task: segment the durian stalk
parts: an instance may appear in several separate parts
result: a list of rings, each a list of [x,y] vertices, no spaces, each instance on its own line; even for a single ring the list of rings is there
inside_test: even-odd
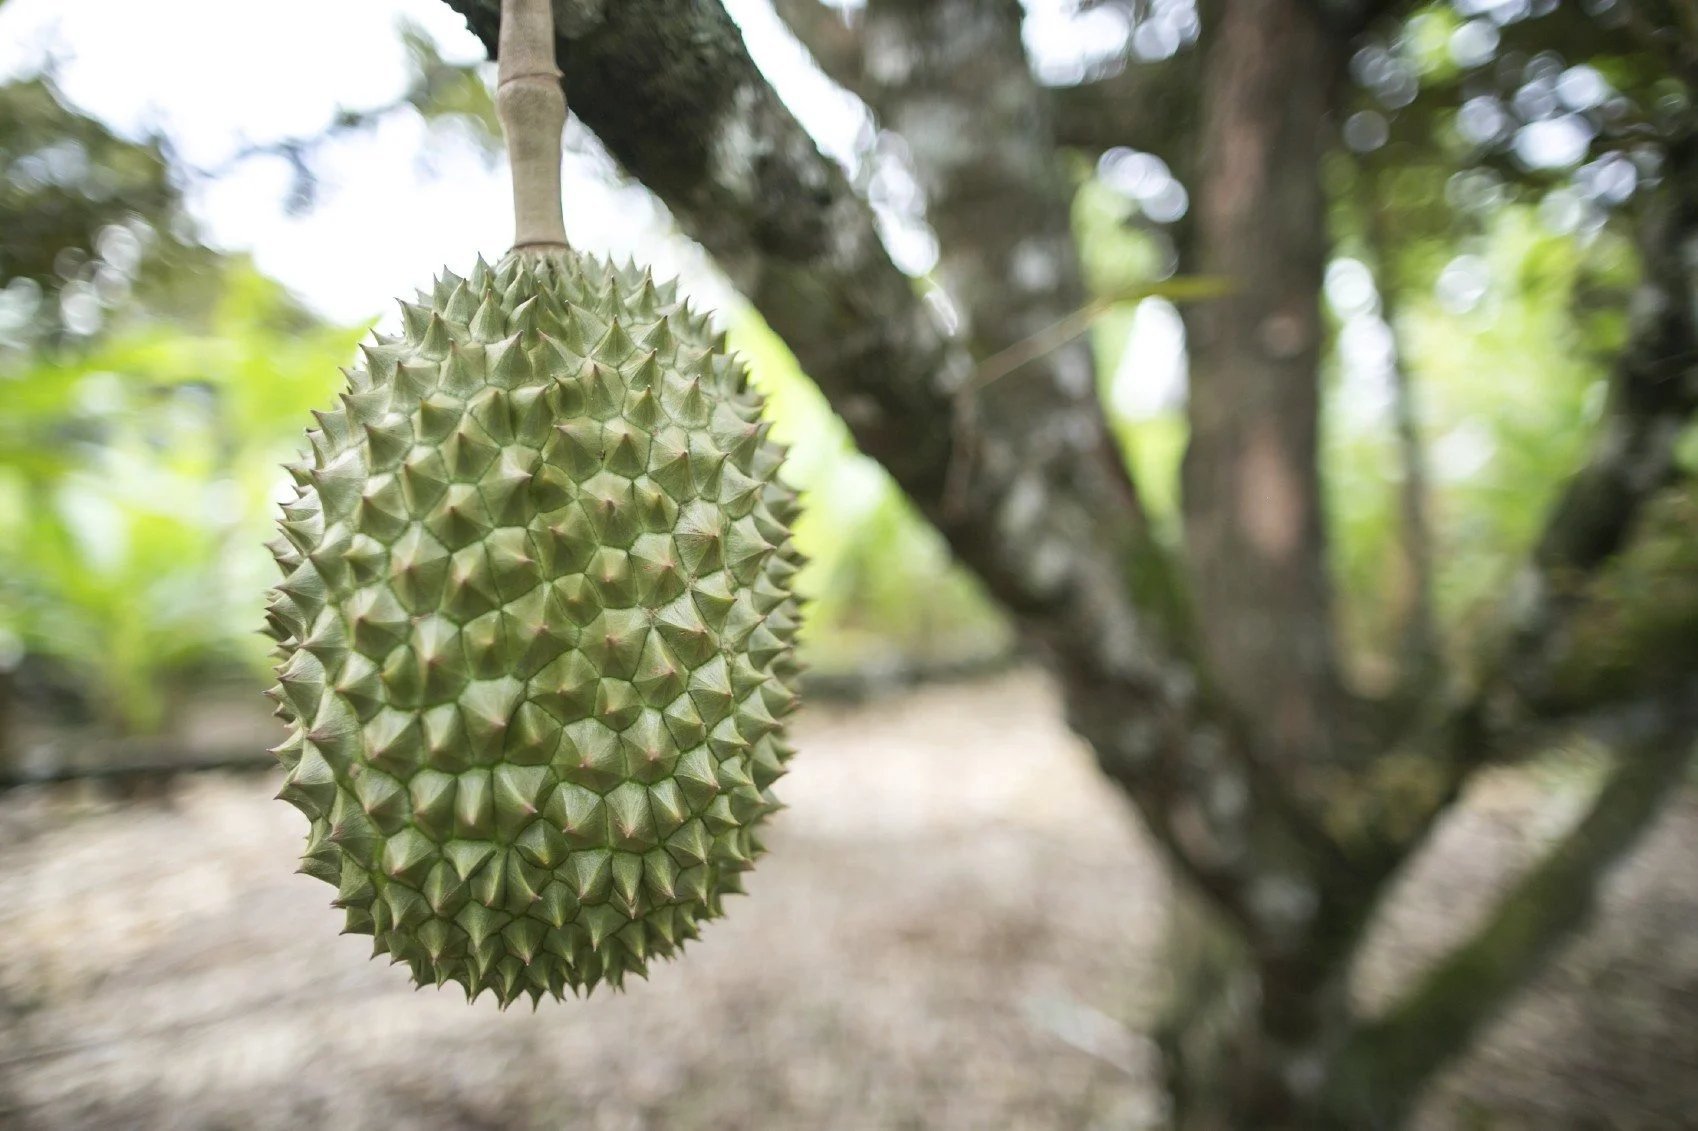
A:
[[[502,1004],[623,983],[698,936],[761,853],[760,825],[779,805],[771,790],[790,757],[781,721],[795,705],[794,494],[777,475],[783,453],[767,438],[758,399],[709,322],[646,272],[584,256],[565,246],[559,173],[565,104],[554,65],[550,0],[503,0],[498,105],[512,160],[516,247],[493,268],[480,260],[466,277],[445,271],[417,303],[402,303],[404,335],[369,342],[339,409],[319,414],[274,553],[284,573],[267,610],[282,656],[274,698],[292,733],[275,751],[286,771],[281,795],[311,822],[301,870],[333,885],[349,931],[374,936],[374,951],[406,964],[419,985],[459,982],[471,998],[491,990]]]
[[[566,118],[565,99],[555,61],[553,17],[550,0],[502,0],[496,106],[508,149],[512,177],[515,217],[514,250],[566,247],[563,219],[561,178],[562,136]]]

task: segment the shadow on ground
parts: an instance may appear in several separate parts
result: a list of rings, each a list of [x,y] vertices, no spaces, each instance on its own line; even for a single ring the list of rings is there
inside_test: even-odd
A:
[[[195,775],[154,799],[117,801],[84,787],[31,788],[0,797],[0,1125],[28,1128],[719,1128],[1128,1128],[1161,1124],[1156,1058],[1141,1032],[1160,996],[1167,881],[1126,809],[1061,726],[1053,694],[1037,676],[1019,673],[852,708],[811,707],[798,726],[799,757],[780,790],[788,804],[744,898],[684,956],[626,994],[501,1013],[489,999],[468,1007],[455,989],[413,992],[402,970],[366,960],[370,940],[339,936],[327,886],[290,872],[305,824],[259,775]],[[1421,1120],[1427,1128],[1681,1127],[1698,1105],[1698,801],[1684,796],[1611,883],[1598,924],[1494,1027],[1478,1054],[1440,1083]],[[1486,783],[1405,886],[1362,971],[1363,997],[1375,1001],[1465,929],[1496,889],[1573,817],[1575,787],[1523,774]]]

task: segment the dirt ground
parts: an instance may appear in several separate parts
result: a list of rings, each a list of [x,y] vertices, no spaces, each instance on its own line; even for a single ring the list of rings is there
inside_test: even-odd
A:
[[[304,823],[261,775],[191,775],[157,796],[117,800],[98,786],[35,788],[0,796],[0,1126],[26,1128],[668,1128],[1142,1128],[1162,1122],[1154,1052],[1141,1031],[1163,989],[1161,953],[1169,886],[1129,812],[1062,727],[1051,689],[1029,672],[934,689],[860,707],[810,706],[798,726],[801,753],[780,790],[788,803],[746,897],[685,956],[625,994],[503,1013],[449,990],[413,992],[401,969],[367,961],[369,940],[339,936],[327,886],[290,872]],[[1689,790],[1610,882],[1601,917],[1435,1090],[1419,1123],[1427,1129],[1676,1128],[1698,1119],[1698,804]],[[1520,773],[1485,784],[1406,883],[1359,974],[1364,1000],[1375,1001],[1463,932],[1497,888],[1571,820],[1582,789],[1573,780]]]

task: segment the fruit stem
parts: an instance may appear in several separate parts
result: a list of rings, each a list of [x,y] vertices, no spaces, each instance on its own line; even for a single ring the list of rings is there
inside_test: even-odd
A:
[[[498,45],[497,112],[507,144],[512,177],[515,220],[514,249],[566,247],[561,190],[562,134],[566,118],[566,103],[556,63],[551,0],[502,0]]]

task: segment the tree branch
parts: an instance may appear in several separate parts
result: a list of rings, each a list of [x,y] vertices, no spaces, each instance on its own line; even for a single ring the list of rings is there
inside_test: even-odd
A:
[[[1416,389],[1400,352],[1391,361],[1394,424],[1402,476],[1399,488],[1400,535],[1410,591],[1402,631],[1403,683],[1416,694],[1429,686],[1441,665],[1441,642],[1434,603],[1432,538],[1428,514],[1429,493],[1426,454],[1420,434]]]
[[[1666,154],[1662,183],[1646,203],[1638,240],[1643,276],[1631,302],[1629,339],[1613,370],[1605,419],[1586,464],[1571,480],[1553,509],[1526,575],[1507,660],[1508,677],[1523,700],[1535,706],[1552,698],[1551,676],[1568,649],[1567,627],[1584,599],[1583,584],[1625,545],[1647,503],[1680,474],[1675,447],[1698,405],[1698,270],[1688,251],[1698,234],[1698,136],[1690,135],[1673,142]]]
[[[1642,720],[1638,740],[1620,753],[1617,764],[1581,823],[1499,903],[1482,930],[1432,969],[1413,991],[1383,1017],[1360,1025],[1343,1043],[1344,1052],[1329,1074],[1328,1104],[1343,1126],[1396,1126],[1431,1075],[1468,1046],[1482,1025],[1539,973],[1560,942],[1592,915],[1600,885],[1611,866],[1638,840],[1690,761],[1693,727],[1690,699],[1677,705],[1686,718],[1671,718],[1666,703],[1660,716]]]
[[[846,90],[861,95],[865,76],[864,58],[864,34],[859,20],[842,9],[835,8],[819,0],[771,0],[773,9],[801,44],[809,51],[824,74]]]
[[[557,0],[558,54],[570,105],[624,167],[658,195],[764,315],[845,420],[863,451],[880,461],[1011,614],[1024,639],[1057,672],[1075,728],[1091,743],[1105,771],[1127,790],[1178,866],[1237,920],[1259,935],[1288,930],[1286,910],[1265,897],[1282,879],[1309,886],[1338,861],[1231,750],[1232,724],[1215,723],[1193,665],[1136,606],[1138,594],[1173,608],[1175,590],[1102,417],[1090,371],[1011,377],[977,405],[961,395],[974,367],[970,351],[945,337],[878,240],[869,210],[760,77],[723,7],[711,2]],[[493,50],[497,19],[493,0],[447,0]],[[1068,250],[1047,242],[1030,250],[1028,267],[1047,274]],[[1015,218],[993,209],[978,214],[986,225],[1008,224]]]

